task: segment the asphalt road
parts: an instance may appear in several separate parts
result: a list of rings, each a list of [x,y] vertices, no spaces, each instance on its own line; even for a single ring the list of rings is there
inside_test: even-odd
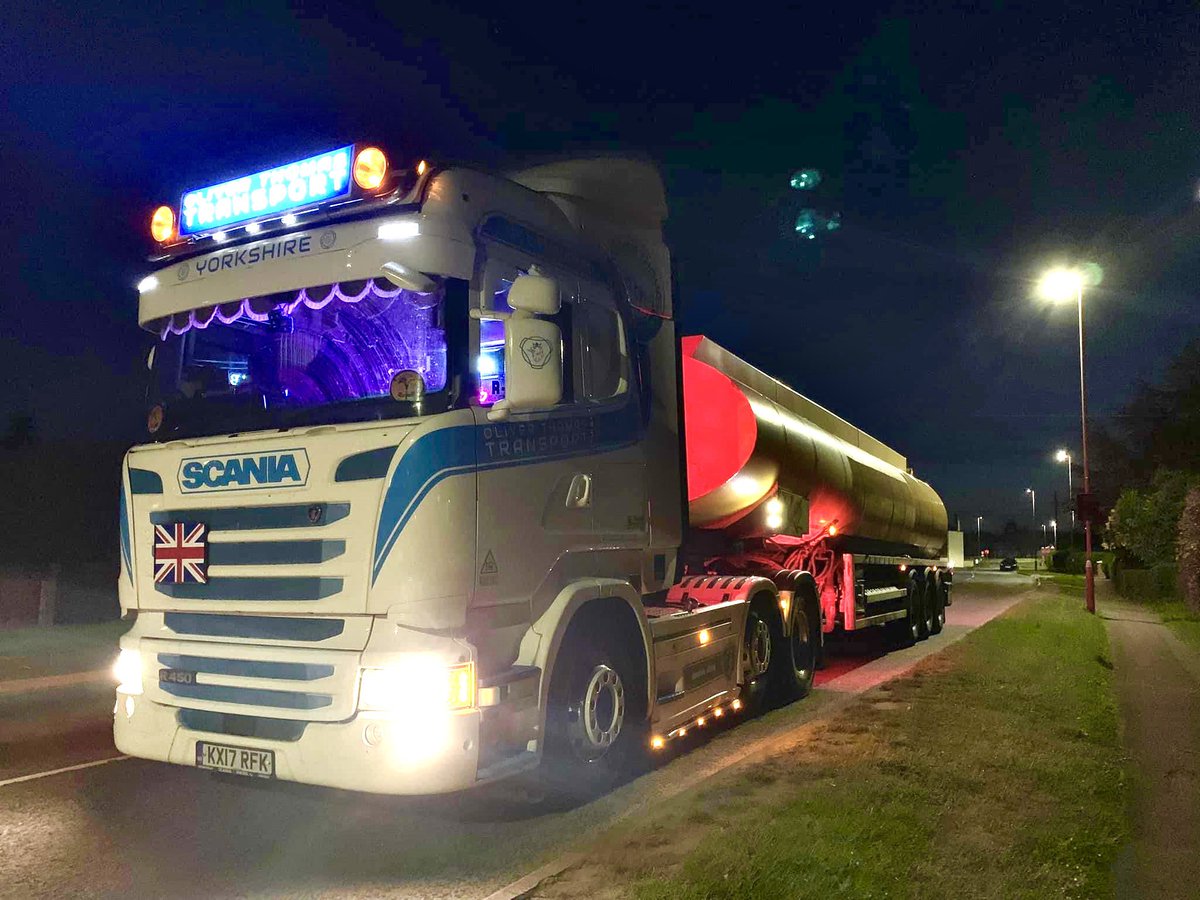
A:
[[[872,645],[838,649],[812,697],[757,719],[696,736],[647,774],[583,806],[551,811],[533,801],[537,789],[527,782],[506,783],[478,792],[438,798],[387,798],[213,776],[196,770],[127,759],[56,774],[42,773],[117,756],[110,735],[113,694],[106,683],[0,695],[0,895],[18,897],[129,896],[211,897],[215,896],[482,897],[538,867],[602,827],[687,789],[739,760],[774,751],[795,729],[853,700],[860,693],[899,674],[1009,607],[1033,584],[1025,576],[991,573],[973,579],[962,573],[944,633],[912,648],[884,655]]]

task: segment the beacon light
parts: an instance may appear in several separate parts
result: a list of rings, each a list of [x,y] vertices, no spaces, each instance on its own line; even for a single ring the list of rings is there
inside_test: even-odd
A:
[[[297,215],[293,213],[289,213],[282,216],[280,220],[281,224],[285,227],[292,227],[298,224],[299,219]]]
[[[175,235],[175,214],[171,207],[163,205],[157,208],[152,215],[150,227],[152,238],[162,244],[168,241]]]
[[[245,231],[249,234],[257,234],[261,231],[261,227],[259,223],[253,221],[246,224]]]
[[[217,230],[212,235],[213,239],[218,243],[225,243],[228,239],[228,235],[226,231],[222,230]]]
[[[361,188],[365,190],[375,190],[381,186],[386,176],[388,166],[386,157],[381,150],[373,146],[369,146],[359,151],[355,158],[353,169],[354,182]]]

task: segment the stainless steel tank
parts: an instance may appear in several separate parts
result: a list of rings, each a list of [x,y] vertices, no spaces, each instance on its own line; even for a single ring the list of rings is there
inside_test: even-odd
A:
[[[683,384],[690,520],[693,527],[714,530],[728,529],[744,536],[761,527],[762,516],[752,516],[772,496],[805,498],[808,503],[808,534],[832,526],[839,535],[865,539],[879,552],[916,553],[941,558],[947,548],[947,513],[933,487],[909,474],[905,457],[703,337],[683,338]]]

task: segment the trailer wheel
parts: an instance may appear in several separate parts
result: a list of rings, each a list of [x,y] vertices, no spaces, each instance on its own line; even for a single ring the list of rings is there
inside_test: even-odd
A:
[[[915,579],[910,577],[908,581],[906,601],[906,616],[888,623],[890,643],[892,648],[899,649],[913,646],[920,638],[920,620],[922,613],[921,591]]]
[[[913,578],[911,583],[910,590],[914,591],[918,610],[917,623],[917,640],[922,641],[928,639],[932,633],[934,616],[932,596],[928,586],[928,580],[924,578],[919,579]]]
[[[645,760],[648,725],[646,718],[644,679],[632,654],[614,636],[601,629],[597,632],[580,628],[571,632],[559,653],[560,664],[551,684],[547,722],[547,742],[542,774],[549,787],[558,794],[580,799],[609,789],[624,776],[635,772]]]
[[[797,605],[793,610],[790,636],[785,639],[787,650],[780,661],[779,678],[781,699],[786,702],[806,697],[811,690],[815,673],[817,657],[817,645],[814,641],[813,627],[809,620],[808,614],[802,605]]]
[[[932,621],[930,632],[933,636],[939,634],[943,631],[946,619],[945,589],[939,580],[930,578],[929,583],[929,604],[932,610]]]

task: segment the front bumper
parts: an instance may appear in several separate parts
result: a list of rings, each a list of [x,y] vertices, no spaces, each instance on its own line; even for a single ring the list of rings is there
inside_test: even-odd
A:
[[[297,740],[281,741],[194,730],[180,725],[178,708],[159,704],[145,698],[117,693],[113,735],[118,751],[131,756],[195,767],[197,740],[275,752],[275,775],[277,779],[366,792],[390,794],[430,794],[451,792],[471,787],[478,782],[481,712],[477,709],[435,715],[422,722],[403,721],[380,715],[360,713],[345,722],[308,722]]]

